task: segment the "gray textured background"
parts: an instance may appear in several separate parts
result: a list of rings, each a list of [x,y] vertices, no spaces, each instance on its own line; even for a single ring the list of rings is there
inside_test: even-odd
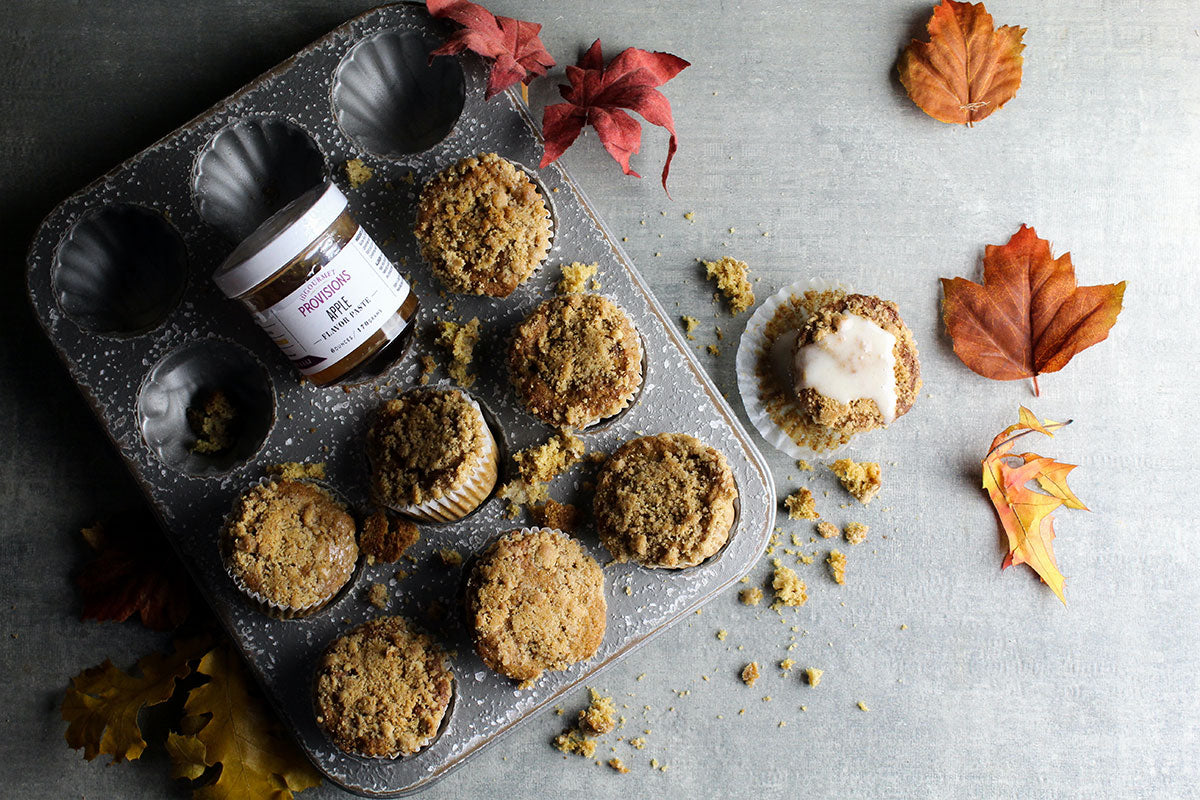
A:
[[[668,201],[656,181],[666,137],[649,130],[635,165],[647,179],[626,178],[589,135],[565,159],[666,305],[708,320],[714,311],[693,260],[730,253],[753,265],[760,297],[797,278],[822,275],[898,301],[921,346],[926,391],[909,417],[852,445],[851,456],[884,462],[885,490],[869,510],[843,509],[828,473],[807,477],[831,520],[869,522],[871,542],[851,549],[848,586],[835,587],[816,565],[802,569],[812,600],[784,620],[725,596],[605,674],[597,684],[630,706],[626,736],[651,729],[644,752],[612,742],[633,771],[625,776],[548,748],[563,721],[546,713],[423,795],[437,797],[589,794],[928,797],[1200,797],[1200,543],[1190,510],[1198,481],[1194,329],[1200,226],[1200,2],[994,3],[997,22],[1028,26],[1024,83],[1015,100],[972,130],[941,125],[914,108],[893,76],[896,53],[929,15],[927,3],[589,2],[495,0],[492,10],[542,22],[550,51],[564,63],[599,35],[610,56],[627,45],[673,51],[695,64],[667,86],[681,139]],[[353,2],[101,2],[9,0],[0,40],[0,192],[4,336],[0,359],[0,529],[6,549],[0,579],[7,616],[1,649],[0,797],[181,797],[158,750],[134,764],[107,768],[66,748],[58,707],[68,677],[110,655],[123,665],[165,641],[137,626],[81,623],[70,575],[85,557],[74,530],[138,498],[131,482],[37,330],[23,298],[24,250],[40,217],[64,196],[369,4]],[[938,323],[938,276],[977,276],[983,244],[1004,242],[1024,221],[1073,257],[1082,283],[1130,280],[1125,309],[1110,338],[1043,380],[1040,400],[1023,384],[986,382],[957,362]],[[1040,451],[1080,465],[1072,481],[1093,512],[1059,512],[1056,551],[1068,580],[1066,609],[1027,569],[998,570],[1002,555],[992,511],[978,488],[978,458],[1020,404],[1076,423]],[[787,656],[827,671],[815,690],[769,666]],[[704,354],[717,384],[734,396],[730,336],[717,359]],[[786,458],[768,452],[781,495],[799,483]],[[735,674],[750,659],[765,667],[753,690],[740,685]],[[746,321],[723,313],[717,324],[736,337]],[[535,108],[553,95],[552,80],[533,88]],[[341,796],[328,785],[304,797]],[[671,766],[665,773],[648,768],[651,756]],[[707,320],[697,344],[714,340]]]

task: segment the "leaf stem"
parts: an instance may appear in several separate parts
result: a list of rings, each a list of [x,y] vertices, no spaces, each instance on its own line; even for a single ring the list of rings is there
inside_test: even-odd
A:
[[[1007,438],[999,443],[988,452],[987,458],[990,458],[992,454],[1002,447],[1030,433],[1034,433],[1036,429],[1028,428]],[[1042,426],[1049,431],[1056,431],[1072,423],[1074,419],[1069,419],[1063,422],[1052,422]]]
[[[1035,397],[1040,397],[1040,391],[1038,383],[1038,377],[1036,374],[1032,377],[1033,391]]]

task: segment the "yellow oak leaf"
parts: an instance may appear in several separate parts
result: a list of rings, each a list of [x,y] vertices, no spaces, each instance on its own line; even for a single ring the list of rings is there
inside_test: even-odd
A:
[[[172,735],[168,741],[168,751],[175,764],[175,774],[186,777],[200,776],[208,766],[221,765],[215,782],[196,788],[195,797],[201,800],[289,800],[295,793],[319,785],[321,777],[295,744],[281,728],[275,716],[253,687],[240,659],[227,644],[220,644],[204,655],[195,672],[210,678],[207,682],[191,690],[185,703],[180,733]]]
[[[1022,564],[1028,564],[1065,604],[1064,587],[1065,579],[1058,568],[1052,545],[1055,533],[1051,514],[1060,507],[1087,510],[1067,484],[1067,475],[1076,467],[1033,453],[1013,454],[1012,450],[1015,440],[1033,432],[1053,437],[1055,431],[1069,424],[1037,419],[1031,411],[1021,406],[1018,422],[1002,431],[993,441],[987,456],[982,460],[983,484],[996,510],[1006,540],[1007,552],[1001,568]],[[1034,482],[1043,490],[1038,492],[1031,487]]]
[[[61,711],[63,718],[69,723],[65,738],[72,748],[83,749],[86,760],[91,760],[102,754],[111,756],[111,763],[138,759],[147,746],[137,720],[142,708],[160,704],[172,696],[177,681],[190,673],[189,662],[199,657],[212,643],[205,637],[178,640],[172,653],[152,653],[139,660],[134,671],[124,672],[108,660],[75,676],[63,700]]]

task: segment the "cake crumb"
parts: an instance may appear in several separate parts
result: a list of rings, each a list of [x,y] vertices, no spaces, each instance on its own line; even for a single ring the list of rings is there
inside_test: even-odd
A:
[[[590,701],[588,707],[578,713],[578,728],[586,734],[606,734],[614,730],[616,723],[616,709],[611,697],[604,696],[593,688],[589,687]]]
[[[827,521],[821,521],[817,523],[816,528],[818,534],[824,538],[834,538],[839,536],[840,532],[836,525]]]
[[[357,189],[372,178],[374,173],[372,169],[364,163],[361,158],[355,158],[345,161],[344,168],[351,189]]]
[[[738,314],[750,308],[756,302],[752,287],[746,276],[748,269],[747,263],[725,256],[714,262],[704,262],[707,277],[711,279],[716,278],[718,288],[724,295],[729,303],[731,313]]]
[[[806,668],[804,673],[808,685],[814,687],[818,686],[821,680],[823,673],[822,669],[809,667],[811,668]]]
[[[775,592],[776,598],[772,604],[772,608],[776,610],[784,606],[793,607],[803,606],[807,601],[806,585],[797,575],[795,571],[782,565],[779,560],[775,558],[772,586]]]
[[[431,355],[425,354],[420,357],[421,370],[418,379],[419,385],[428,385],[431,377],[437,366],[435,359]]]
[[[232,449],[237,442],[239,413],[224,391],[216,389],[204,394],[201,403],[186,409],[186,419],[196,439],[188,448],[191,452],[204,455],[217,455]]]
[[[813,467],[808,460],[800,459],[796,461],[797,468],[801,471],[813,471]]]
[[[553,747],[566,754],[576,754],[588,758],[594,757],[596,749],[596,741],[586,736],[576,728],[571,728],[564,731],[553,740]]]
[[[623,774],[631,771],[624,764],[620,758],[614,756],[608,760],[607,765],[616,771]]]
[[[716,639],[720,641],[724,641],[727,637],[728,633],[726,629],[719,629],[715,635]]]
[[[752,687],[760,676],[759,669],[757,662],[749,662],[743,669],[740,674],[740,678],[746,686]]]
[[[264,468],[266,473],[285,480],[302,480],[306,479],[321,480],[326,479],[326,462],[285,462],[278,464],[268,465]]]
[[[711,355],[720,357],[720,350],[718,346],[714,344],[710,344],[706,346],[707,352]]]
[[[869,503],[878,493],[881,487],[881,474],[880,465],[875,462],[855,462],[849,459],[839,459],[831,464],[829,468],[838,478],[844,488],[864,505]]]
[[[366,594],[367,601],[374,607],[382,610],[387,607],[389,599],[389,593],[386,585],[382,583],[375,583],[370,585]]]
[[[869,529],[867,525],[856,522],[849,522],[844,529],[844,534],[846,541],[850,544],[855,545],[863,543],[866,539],[866,535]]]
[[[827,559],[831,574],[836,583],[841,584],[845,584],[846,555],[835,549],[831,551]]]
[[[815,501],[809,488],[801,487],[787,497],[784,502],[790,519],[800,519],[813,520],[818,519],[819,515],[815,508]]]
[[[740,602],[745,605],[752,606],[758,605],[763,596],[762,590],[756,586],[739,591],[739,596]]]
[[[579,262],[561,265],[561,278],[557,285],[557,292],[561,294],[579,293],[585,291],[588,279],[593,278],[598,272],[598,263],[586,264]]]
[[[359,549],[367,555],[370,563],[379,562],[394,563],[400,560],[408,548],[420,540],[419,530],[413,522],[389,514],[382,510],[378,510],[364,520],[359,538]]]
[[[540,504],[536,504],[529,507],[530,513],[537,525],[555,529],[566,532],[574,531],[580,518],[580,511],[575,505],[559,503],[551,498]]]
[[[646,742],[645,737],[636,737],[628,740],[629,744],[636,749],[640,750],[644,749]]]
[[[561,429],[544,444],[530,447],[517,453],[513,457],[519,476],[501,487],[498,495],[508,501],[510,518],[514,518],[519,512],[519,506],[548,501],[547,485],[558,476],[583,458],[585,450],[584,441],[567,431]]]
[[[452,380],[465,388],[469,388],[475,381],[476,377],[468,371],[472,362],[474,348],[480,337],[480,322],[478,318],[472,318],[467,324],[461,324],[444,320],[437,320],[437,330],[436,343],[449,351],[452,360],[447,370]]]
[[[700,322],[697,318],[685,315],[681,317],[683,323],[685,328],[685,332],[687,340],[694,340],[695,338],[692,334],[700,324]]]
[[[865,712],[869,711],[869,709],[865,702],[861,700],[857,702],[857,706],[860,710]]]
[[[780,669],[786,672],[790,671],[795,666],[795,662],[792,658],[787,658],[780,661],[779,665]]]
[[[463,560],[461,553],[457,549],[438,549],[437,554],[442,563],[446,566],[453,568],[461,567]]]

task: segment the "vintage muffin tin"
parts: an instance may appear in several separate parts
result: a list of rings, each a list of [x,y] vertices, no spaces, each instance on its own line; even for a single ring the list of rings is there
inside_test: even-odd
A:
[[[329,780],[364,796],[395,796],[423,787],[740,578],[761,555],[774,523],[775,495],[766,464],[663,310],[570,176],[557,164],[534,174],[553,208],[557,236],[549,260],[507,300],[441,295],[411,233],[418,187],[435,172],[463,156],[492,150],[527,167],[539,163],[542,147],[537,125],[514,91],[483,101],[487,65],[472,57],[427,59],[449,28],[429,18],[419,4],[381,6],[350,21],[62,203],[41,225],[29,254],[28,291],[40,322],[164,525],[180,555],[301,746]],[[706,563],[682,571],[648,570],[628,564],[606,566],[609,613],[605,641],[595,658],[521,690],[486,668],[474,653],[459,616],[459,572],[442,564],[435,551],[452,547],[469,559],[499,532],[530,523],[507,520],[497,497],[460,523],[424,526],[403,581],[389,564],[361,567],[352,589],[312,617],[281,622],[261,614],[238,594],[221,565],[216,534],[233,498],[261,478],[266,465],[292,461],[325,461],[330,483],[360,508],[367,506],[363,429],[367,415],[384,399],[416,383],[420,369],[412,352],[386,375],[365,384],[320,389],[301,383],[289,363],[239,306],[221,296],[208,277],[239,240],[276,209],[330,175],[348,191],[353,213],[414,284],[424,303],[417,349],[429,350],[432,319],[482,320],[484,334],[474,360],[478,380],[471,390],[500,428],[508,452],[542,442],[552,432],[520,408],[502,366],[504,347],[514,325],[554,291],[560,262],[599,262],[602,291],[627,309],[643,337],[647,370],[642,394],[625,414],[584,434],[589,451],[609,451],[636,434],[675,431],[692,434],[726,453],[740,490],[740,515],[728,546]],[[389,608],[428,628],[452,654],[456,696],[438,739],[415,756],[393,760],[356,758],[336,750],[315,725],[310,686],[315,660],[330,640],[380,612],[361,599],[366,586],[386,581],[392,596]],[[186,411],[199,392],[220,387],[242,408],[246,421],[234,450],[216,457],[191,453]],[[552,490],[558,500],[588,502],[592,468],[583,467],[558,480]],[[357,156],[375,171],[373,179],[355,190],[347,188],[342,164]],[[608,560],[590,525],[575,534],[602,564]]]

